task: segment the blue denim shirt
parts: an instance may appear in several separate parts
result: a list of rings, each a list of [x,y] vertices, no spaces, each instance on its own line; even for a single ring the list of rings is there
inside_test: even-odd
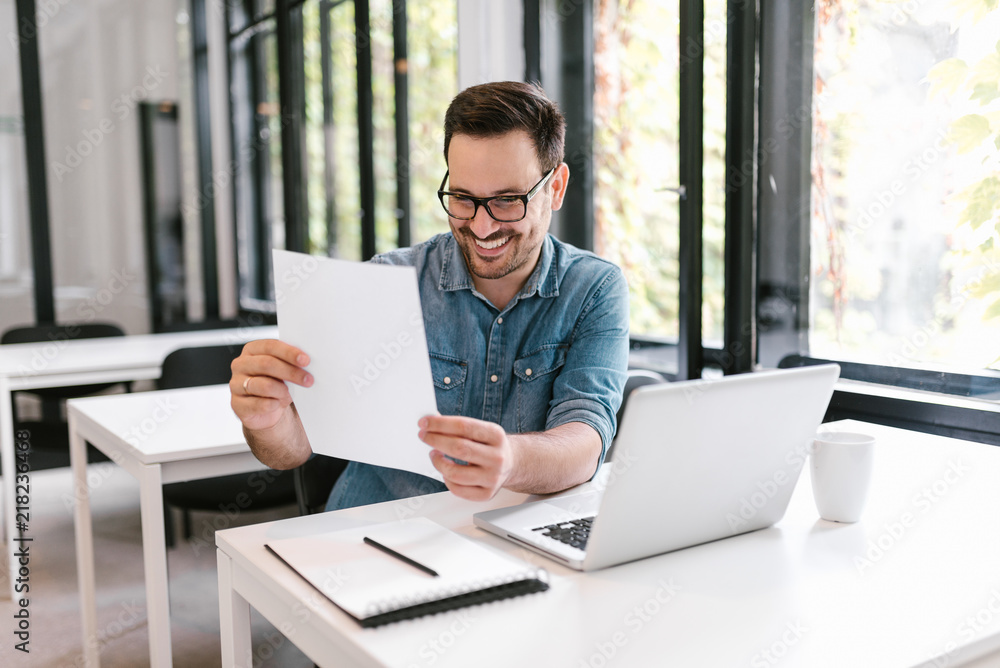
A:
[[[438,410],[442,414],[467,416],[500,424],[508,434],[548,430],[570,422],[582,422],[594,428],[602,438],[602,458],[616,431],[615,415],[623,397],[628,355],[628,286],[619,268],[608,261],[547,236],[536,268],[518,294],[500,311],[476,290],[461,251],[450,232],[414,246],[373,257],[373,262],[412,266],[416,268]],[[352,462],[339,478],[326,509],[350,507],[444,490],[444,484],[417,474]]]

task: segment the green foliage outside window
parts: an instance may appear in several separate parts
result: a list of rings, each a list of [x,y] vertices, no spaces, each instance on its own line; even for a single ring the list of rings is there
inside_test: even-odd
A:
[[[997,0],[823,0],[817,4],[813,142],[813,215],[810,350],[813,355],[897,366],[1000,367],[1000,254],[995,247],[1000,229],[1000,72],[1000,11]]]
[[[319,3],[307,3],[303,9],[306,91],[309,227],[312,251],[346,259],[360,259],[360,218],[357,73],[357,40],[361,39],[371,47],[374,145],[376,248],[381,253],[397,247],[398,228],[397,167],[409,176],[412,238],[416,243],[448,228],[436,199],[436,190],[444,171],[442,121],[447,104],[457,92],[457,7],[454,0],[407,2],[407,60],[396,64],[393,43],[394,3],[390,0],[373,0],[370,4],[370,33],[355,36],[354,2],[343,2],[329,9],[330,48],[329,61],[331,123],[325,123]],[[410,155],[407,163],[398,165],[395,132],[395,72],[397,68],[407,73]]]
[[[595,130],[594,149],[596,232],[595,247],[597,252],[621,265],[630,285],[631,330],[633,334],[676,341],[678,334],[678,196],[667,189],[679,186],[678,162],[679,86],[678,4],[647,0],[595,0]],[[722,336],[724,292],[725,121],[726,33],[726,2],[719,0],[706,2],[704,111],[703,290],[703,337],[717,345]]]
[[[1000,40],[993,47],[971,62],[958,58],[950,58],[935,65],[927,75],[931,83],[930,96],[941,96],[953,101],[956,109],[969,111],[951,122],[948,137],[965,161],[979,169],[980,178],[975,178],[953,196],[962,207],[955,236],[961,241],[952,249],[950,259],[959,273],[965,273],[968,283],[962,287],[966,297],[981,300],[985,306],[981,321],[994,324],[1000,323],[1000,243],[1000,167]],[[958,5],[962,15],[978,22],[997,12],[998,0],[967,0]],[[1000,356],[992,364],[1000,368]]]

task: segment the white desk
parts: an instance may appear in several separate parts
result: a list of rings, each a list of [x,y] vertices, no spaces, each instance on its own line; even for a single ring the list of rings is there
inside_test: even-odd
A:
[[[92,484],[99,495],[100,478],[88,481],[85,442],[88,441],[139,480],[144,566],[151,666],[172,667],[169,613],[169,597],[162,492],[162,486],[169,483],[265,469],[250,451],[244,439],[240,422],[231,409],[228,385],[213,386],[74,399],[68,401],[71,459],[74,477],[76,548],[86,666],[96,667],[99,660],[95,590],[93,538],[89,500]]]
[[[217,532],[223,666],[249,666],[269,648],[250,646],[249,610],[252,605],[318,665],[474,666],[746,666],[871,667],[957,666],[1000,649],[1000,448],[858,423],[851,426],[875,433],[879,439],[872,494],[862,523],[839,525],[818,520],[807,469],[800,480],[785,518],[772,528],[587,574],[572,571],[471,526],[473,511],[517,501],[521,496],[504,492],[487,505],[462,502],[448,493]],[[267,540],[421,514],[476,540],[546,567],[553,576],[548,592],[364,630],[264,548]]]
[[[0,461],[3,471],[3,527],[9,566],[7,587],[0,585],[0,590],[7,589],[12,595],[17,563],[11,558],[14,536],[18,534],[15,521],[15,446],[11,396],[12,391],[52,387],[66,387],[93,383],[156,379],[160,377],[162,362],[170,352],[185,347],[244,343],[251,340],[277,337],[277,327],[243,327],[239,328],[89,339],[61,340],[38,343],[11,344],[0,346]]]

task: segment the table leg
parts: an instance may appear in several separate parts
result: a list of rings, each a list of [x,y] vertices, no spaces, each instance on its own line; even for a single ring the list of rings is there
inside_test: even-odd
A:
[[[81,605],[84,656],[86,668],[96,668],[99,664],[99,656],[95,588],[95,577],[92,520],[89,502],[89,486],[87,480],[87,458],[85,441],[76,428],[76,417],[71,411],[68,416],[71,464],[74,483],[74,502],[76,555]]]
[[[173,664],[171,643],[169,609],[169,597],[164,519],[163,512],[162,481],[161,468],[159,464],[142,466],[139,477],[144,568],[146,591],[151,668],[171,668]]]
[[[250,668],[252,664],[252,655],[250,624],[250,605],[234,588],[231,558],[221,550],[217,550],[221,640],[222,644],[222,668]],[[236,657],[243,657],[242,662],[237,662]]]
[[[14,433],[12,406],[12,395],[8,378],[0,375],[0,466],[2,466],[2,496],[3,514],[2,523],[3,543],[8,562],[7,587],[0,587],[0,591],[6,589],[10,592],[11,600],[15,599],[14,587],[17,570],[13,556],[14,544],[13,540],[15,523],[15,491],[16,469],[14,452],[16,437]]]

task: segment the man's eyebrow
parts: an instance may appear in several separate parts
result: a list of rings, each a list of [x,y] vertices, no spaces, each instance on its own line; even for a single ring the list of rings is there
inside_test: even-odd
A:
[[[478,195],[458,186],[454,186],[449,181],[449,191],[473,196],[484,197],[494,197],[502,195],[520,195],[525,193],[527,191],[513,187],[503,188],[496,190],[491,193],[487,194]]]

